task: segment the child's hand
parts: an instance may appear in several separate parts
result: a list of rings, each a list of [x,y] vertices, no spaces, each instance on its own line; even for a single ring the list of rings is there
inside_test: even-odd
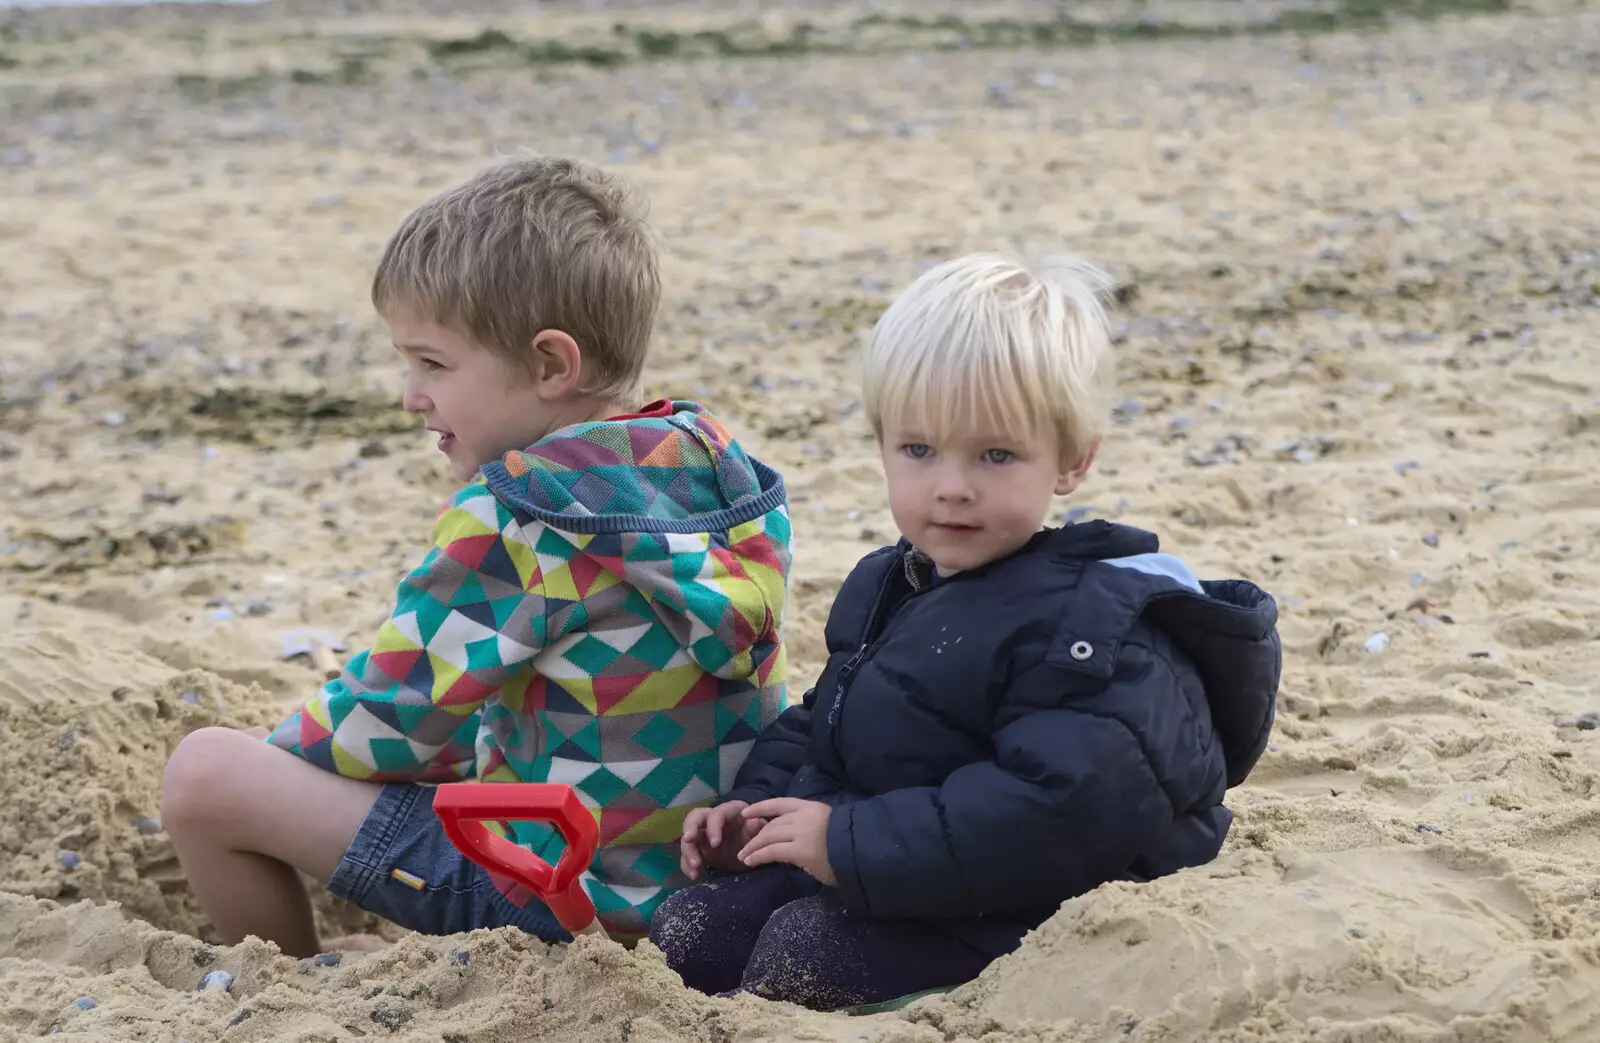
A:
[[[824,886],[834,886],[837,881],[828,858],[826,833],[832,808],[824,803],[793,798],[777,798],[760,802],[743,809],[747,820],[767,820],[765,825],[739,853],[738,857],[748,868],[775,861],[787,863],[802,869]]]
[[[736,871],[747,868],[738,859],[738,851],[756,837],[763,827],[763,820],[746,818],[743,813],[749,805],[743,801],[730,801],[712,808],[695,808],[685,819],[681,843],[680,868],[690,880],[700,880],[705,865]]]

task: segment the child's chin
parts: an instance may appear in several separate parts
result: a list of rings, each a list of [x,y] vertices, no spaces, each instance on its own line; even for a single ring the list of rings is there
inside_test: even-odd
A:
[[[941,575],[951,575],[980,568],[994,560],[994,556],[980,553],[974,553],[965,555],[942,555],[932,558],[935,567]]]
[[[451,458],[448,462],[450,473],[454,479],[465,482],[470,481],[477,477],[480,467],[476,465],[471,465]]]

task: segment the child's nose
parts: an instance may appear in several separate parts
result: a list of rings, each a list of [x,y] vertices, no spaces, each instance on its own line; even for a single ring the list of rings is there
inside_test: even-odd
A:
[[[973,488],[963,469],[957,468],[947,468],[941,473],[936,488],[936,494],[940,500],[960,502],[972,500]]]
[[[417,388],[414,378],[408,377],[402,397],[402,406],[405,411],[415,413],[427,413],[431,408],[431,400]]]

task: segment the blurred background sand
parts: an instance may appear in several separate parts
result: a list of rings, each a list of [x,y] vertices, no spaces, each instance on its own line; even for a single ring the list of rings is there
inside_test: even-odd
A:
[[[1599,565],[1600,441],[1599,13],[1583,2],[1194,0],[1057,6],[1043,3],[437,3],[280,0],[253,6],[0,10],[0,987],[0,1037],[94,1040],[871,1040],[877,1042],[1576,1041],[1600,1039]],[[506,931],[439,940],[407,936],[320,895],[326,930],[378,930],[398,945],[328,965],[298,964],[262,944],[214,947],[159,823],[159,773],[167,752],[195,726],[272,724],[319,679],[284,636],[311,627],[364,647],[452,485],[418,423],[398,410],[401,369],[365,296],[378,249],[405,211],[502,151],[572,152],[612,166],[647,190],[666,245],[666,298],[649,390],[704,400],[789,481],[798,539],[788,629],[797,693],[822,665],[821,621],[848,567],[893,533],[852,369],[862,336],[893,293],[927,264],[970,249],[1079,250],[1123,281],[1117,424],[1096,474],[1059,517],[1110,517],[1150,529],[1205,576],[1244,575],[1280,599],[1287,668],[1273,747],[1229,802],[1239,820],[1218,862],[1142,888],[1113,885],[1076,901],[976,984],[898,1014],[853,1020],[688,994],[650,953],[592,944],[554,950]],[[202,974],[232,973],[232,990],[195,991]]]

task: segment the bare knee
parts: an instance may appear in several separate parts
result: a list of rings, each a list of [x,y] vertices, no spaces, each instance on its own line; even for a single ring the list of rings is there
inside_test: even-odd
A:
[[[191,733],[180,742],[168,760],[163,773],[161,809],[162,822],[168,833],[175,838],[198,831],[210,832],[231,818],[230,812],[236,790],[242,744],[260,744],[260,740],[229,728],[207,727]]]
[[[326,882],[381,792],[379,785],[342,777],[242,731],[214,727],[201,729],[185,737],[168,760],[163,779],[163,822],[181,857],[220,849],[262,855],[285,863]]]

